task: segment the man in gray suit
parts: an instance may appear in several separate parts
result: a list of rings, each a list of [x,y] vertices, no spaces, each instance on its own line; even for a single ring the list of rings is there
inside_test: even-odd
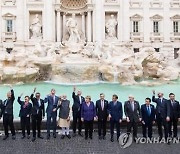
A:
[[[134,100],[134,97],[130,95],[129,98],[129,100],[125,102],[124,108],[125,116],[126,114],[127,126],[127,132],[130,133],[133,126],[133,135],[134,141],[136,140],[137,136],[137,125],[139,121],[140,123],[141,119],[141,112],[139,102]]]
[[[47,139],[50,139],[50,135],[51,119],[52,119],[53,135],[54,138],[56,138],[56,125],[57,127],[56,121],[57,115],[57,111],[56,109],[58,104],[59,98],[59,97],[55,95],[55,89],[52,89],[51,92],[51,94],[46,96],[45,101],[44,99],[44,103],[48,103],[47,110],[46,108],[47,118]]]

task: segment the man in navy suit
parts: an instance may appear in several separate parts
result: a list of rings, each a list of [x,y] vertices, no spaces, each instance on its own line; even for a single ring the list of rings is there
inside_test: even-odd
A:
[[[27,136],[28,134],[27,138],[30,139],[30,120],[32,105],[29,101],[30,100],[29,96],[25,96],[25,97],[24,101],[21,101],[21,96],[24,94],[22,93],[18,98],[18,103],[20,104],[21,108],[19,113],[21,124],[22,131],[22,135],[21,139],[24,139],[25,137],[25,129],[27,129]]]
[[[170,105],[171,115],[169,125],[169,135],[172,136],[172,125],[173,127],[173,137],[176,138],[177,136],[177,130],[178,130],[177,128],[178,118],[180,122],[180,107],[179,102],[175,100],[175,94],[171,93],[170,92],[169,97],[170,99],[166,102]]]
[[[81,132],[82,128],[81,113],[81,107],[83,102],[85,102],[85,98],[82,96],[82,92],[79,90],[77,91],[77,95],[75,94],[76,90],[76,86],[74,86],[72,95],[73,101],[72,111],[73,115],[73,137],[77,136],[76,135],[76,127],[78,122],[78,133],[80,136],[84,136],[83,135]]]
[[[37,92],[36,91],[36,88],[34,88],[34,92],[31,94],[30,98],[33,104],[32,111],[32,126],[33,136],[32,141],[33,143],[36,139],[36,129],[38,132],[38,138],[43,139],[43,137],[41,135],[41,127],[42,119],[44,119],[45,113],[44,100],[40,98],[40,94],[41,93]],[[35,94],[35,98],[34,95],[35,92],[37,93]]]
[[[51,119],[52,119],[53,135],[54,138],[56,138],[56,129],[57,123],[56,125],[57,114],[57,110],[56,110],[59,100],[59,96],[58,98],[55,94],[55,89],[52,89],[51,92],[51,94],[46,96],[45,101],[44,99],[44,103],[48,103],[47,110],[46,108],[47,118],[47,139],[50,139],[50,135]]]
[[[142,121],[143,137],[147,138],[145,137],[147,137],[146,132],[147,132],[146,130],[148,129],[148,137],[151,138],[152,138],[152,126],[155,122],[155,110],[154,105],[150,104],[151,103],[151,99],[150,98],[146,98],[145,100],[145,104],[141,105],[141,109]]]
[[[138,123],[139,122],[141,122],[141,113],[140,106],[138,101],[134,100],[134,96],[130,95],[129,98],[129,100],[125,102],[124,107],[124,111],[126,116],[127,124],[127,132],[130,133],[131,133],[131,129],[133,128],[133,137],[134,141],[135,141],[137,137]]]
[[[105,139],[106,133],[106,126],[108,115],[108,101],[104,98],[105,96],[102,92],[100,95],[100,99],[96,101],[96,113],[98,120],[98,131],[99,139]],[[101,134],[101,132],[103,129],[103,134]]]
[[[14,93],[14,89],[13,91],[12,86],[10,86],[11,92],[10,90],[7,94],[7,99],[5,101],[1,102],[1,107],[0,105],[1,111],[0,120],[3,115],[3,123],[5,135],[3,139],[4,140],[5,140],[9,137],[8,128],[9,126],[12,134],[12,139],[15,140],[16,136],[15,137],[15,133],[16,135],[13,121],[13,106],[15,98]]]
[[[118,141],[120,134],[120,123],[122,122],[123,112],[122,107],[122,103],[118,101],[116,100],[118,100],[118,96],[114,94],[112,98],[112,101],[109,103],[108,108],[109,114],[110,124],[111,138],[111,142],[114,142],[114,125],[116,125],[117,135],[117,141]]]
[[[168,135],[168,123],[170,120],[170,106],[168,102],[167,104],[167,100],[164,98],[163,97],[163,93],[159,92],[158,94],[158,98],[155,98],[155,91],[153,91],[152,101],[156,103],[157,104],[156,107],[156,119],[158,127],[158,129],[159,139],[161,140],[163,136],[162,129],[162,124],[164,128],[165,139],[167,139]]]

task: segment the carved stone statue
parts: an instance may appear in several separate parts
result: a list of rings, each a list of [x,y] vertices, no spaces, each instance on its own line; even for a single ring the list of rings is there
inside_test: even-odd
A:
[[[68,29],[69,37],[68,42],[71,42],[76,43],[80,42],[81,39],[80,36],[78,29],[77,21],[75,19],[71,18],[69,18],[66,23],[67,29]]]
[[[105,26],[106,26],[106,38],[116,38],[116,27],[118,23],[113,14],[112,14],[110,18],[107,22]]]
[[[40,15],[36,14],[35,17],[32,22],[30,27],[30,31],[32,34],[31,38],[34,39],[38,39],[42,38],[42,25],[40,21],[39,16]]]

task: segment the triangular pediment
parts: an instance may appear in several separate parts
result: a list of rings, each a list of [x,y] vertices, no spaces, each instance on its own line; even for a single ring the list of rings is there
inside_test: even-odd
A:
[[[152,15],[151,19],[156,20],[162,20],[164,18],[158,14],[157,14],[153,16]]]
[[[180,15],[178,14],[175,15],[170,18],[173,20],[180,20]]]
[[[10,13],[7,13],[2,16],[3,17],[16,17],[16,16]]]
[[[141,15],[137,14],[134,15],[129,18],[132,20],[137,20],[135,19],[139,20],[143,18]]]

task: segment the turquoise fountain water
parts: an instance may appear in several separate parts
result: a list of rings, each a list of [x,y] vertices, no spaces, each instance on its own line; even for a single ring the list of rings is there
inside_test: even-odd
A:
[[[113,94],[117,94],[119,97],[119,101],[121,101],[124,105],[124,101],[128,100],[127,99],[129,94],[130,94],[134,95],[136,100],[140,102],[140,104],[143,104],[146,97],[152,97],[152,90],[160,91],[164,92],[165,97],[168,98],[168,94],[171,92],[175,93],[176,97],[176,99],[180,101],[180,81],[175,82],[175,83],[158,86],[151,87],[143,86],[125,86],[118,84],[102,83],[96,84],[78,85],[77,88],[78,89],[82,90],[83,94],[83,96],[89,95],[93,98],[91,100],[95,102],[98,98],[99,100],[99,95],[100,93],[104,93],[106,97],[107,100],[111,100],[111,98]],[[41,93],[41,97],[43,98],[48,94],[49,94],[51,89],[54,88],[56,89],[56,94],[59,96],[63,94],[66,94],[68,98],[71,102],[72,104],[72,99],[71,94],[72,96],[73,86],[71,85],[65,85],[42,82],[42,83],[27,84],[21,85],[15,85],[14,87],[15,95],[16,99],[14,105],[14,115],[16,120],[18,117],[20,106],[17,102],[17,98],[21,93],[25,93],[24,94],[23,96],[30,95],[33,91],[33,90],[35,86],[40,93]],[[9,90],[9,87],[1,84],[0,89],[0,99],[4,100],[5,98],[6,100],[6,94]],[[21,98],[24,99],[24,97]]]

